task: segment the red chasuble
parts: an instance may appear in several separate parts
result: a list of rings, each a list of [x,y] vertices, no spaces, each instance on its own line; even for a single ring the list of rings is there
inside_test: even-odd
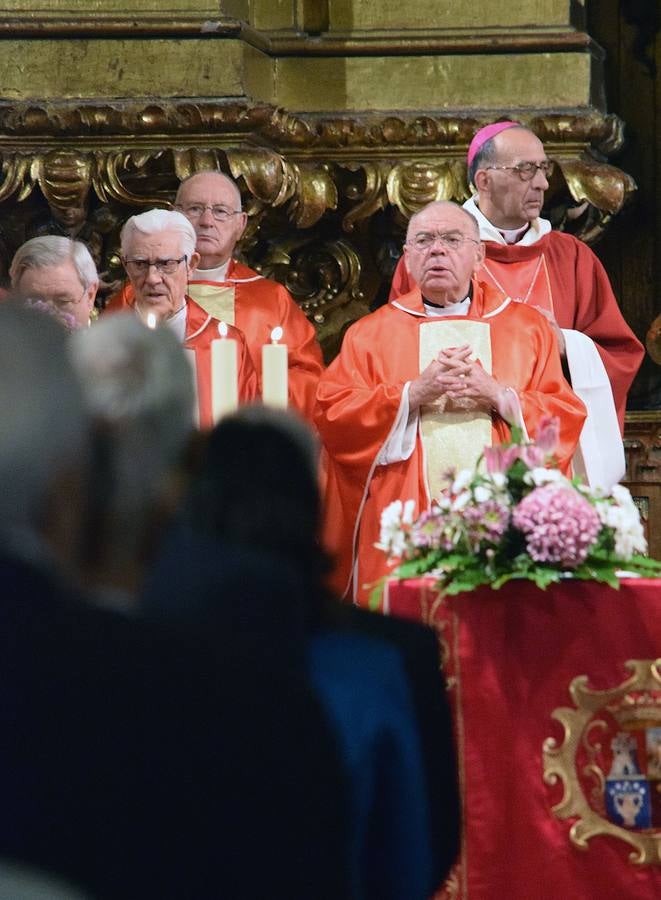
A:
[[[589,337],[594,343],[601,357],[609,377],[621,431],[623,432],[627,393],[644,356],[644,349],[623,318],[604,268],[589,247],[571,235],[553,230],[531,245],[504,245],[485,240],[486,254],[485,264],[479,275],[480,279],[501,290],[503,295],[551,312],[560,328],[576,330]],[[401,258],[392,281],[390,299],[405,293],[414,286]]]
[[[184,348],[193,350],[195,354],[199,421],[201,429],[210,429],[213,425],[211,394],[211,341],[219,339],[218,320],[207,314],[192,298],[186,297],[187,309]],[[238,385],[238,397],[240,403],[249,403],[255,400],[258,394],[257,376],[247,347],[245,337],[238,328],[228,325],[227,337],[237,341]],[[132,290],[129,297],[124,293],[115,295],[113,305],[109,304],[103,315],[134,308],[134,297]]]
[[[425,316],[420,291],[415,290],[356,322],[345,335],[340,353],[322,376],[317,393],[317,425],[329,455],[326,501],[325,544],[338,562],[333,586],[342,594],[348,593],[353,571],[358,602],[365,602],[368,591],[363,587],[387,573],[386,555],[373,547],[379,537],[381,511],[394,500],[416,499],[418,513],[429,505],[424,453],[420,431],[412,455],[405,460],[377,466],[376,459],[391,433],[398,414],[404,385],[420,374],[420,330],[427,323],[440,321]],[[498,382],[516,389],[528,432],[533,436],[542,415],[559,416],[561,426],[558,459],[565,471],[569,467],[585,417],[585,408],[564,379],[553,329],[540,313],[519,303],[503,302],[501,293],[475,281],[468,319],[488,323],[493,375]],[[509,426],[496,415],[492,423],[492,442],[509,439]],[[464,318],[454,316],[443,320],[451,323]]]
[[[199,278],[189,282],[189,291],[200,306],[217,318],[234,325],[243,332],[261,386],[262,346],[270,341],[273,328],[280,325],[283,329],[282,342],[288,347],[289,404],[306,418],[311,419],[317,383],[323,370],[322,354],[313,326],[285,288],[277,282],[265,278],[245,265],[231,259],[224,282],[205,281]],[[107,308],[116,308],[130,302],[133,295],[132,287],[128,284],[111,298]]]

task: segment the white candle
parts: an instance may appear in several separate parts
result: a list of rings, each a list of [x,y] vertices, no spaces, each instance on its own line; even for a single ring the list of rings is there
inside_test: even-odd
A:
[[[283,334],[283,329],[279,325],[271,332],[271,342],[262,346],[262,391],[263,403],[272,407],[286,409],[288,404],[288,356],[287,345],[278,343]]]
[[[222,321],[218,327],[220,338],[211,342],[212,401],[212,415],[214,423],[222,416],[235,411],[238,406],[238,381],[237,342],[233,339],[227,337],[227,325]]]
[[[196,356],[195,351],[191,348],[185,348],[184,351],[187,361],[191,369],[194,395],[193,422],[196,428],[199,428],[200,419],[199,412],[199,405],[198,382],[197,377]]]

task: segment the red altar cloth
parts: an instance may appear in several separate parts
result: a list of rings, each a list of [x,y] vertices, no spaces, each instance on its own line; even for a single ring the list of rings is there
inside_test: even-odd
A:
[[[643,866],[629,860],[635,848],[615,834],[596,834],[581,850],[570,841],[570,829],[580,816],[560,819],[551,808],[563,799],[563,780],[545,784],[543,743],[550,737],[561,746],[566,732],[552,713],[560,707],[576,708],[568,687],[577,676],[586,675],[590,689],[602,691],[619,687],[632,673],[625,666],[626,660],[654,660],[661,657],[661,580],[624,580],[619,591],[594,583],[568,581],[542,592],[526,581],[515,581],[498,591],[484,589],[450,598],[439,598],[430,578],[387,583],[383,611],[432,624],[439,634],[453,708],[460,765],[464,822],[462,858],[446,896],[472,900],[579,900],[657,900],[661,895],[661,777],[649,783],[657,794],[655,827],[632,830],[652,842],[657,863]],[[605,777],[615,772],[610,740],[618,725],[605,734],[610,713],[597,711],[595,730],[604,735],[601,748],[589,758],[579,740],[576,757],[583,782],[592,786],[592,807],[600,808],[606,825],[605,791],[614,779],[601,784],[601,801],[586,769],[590,761],[601,766]],[[646,764],[644,738],[638,737],[638,761]],[[600,742],[594,731],[587,736],[591,747]],[[661,714],[661,680],[657,700]]]

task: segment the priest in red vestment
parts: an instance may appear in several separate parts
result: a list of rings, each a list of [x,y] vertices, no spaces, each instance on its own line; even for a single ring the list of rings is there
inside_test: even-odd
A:
[[[122,229],[121,238],[122,259],[132,286],[130,299],[114,309],[130,307],[148,324],[161,323],[172,330],[191,354],[195,365],[199,426],[205,429],[213,426],[211,387],[211,342],[220,338],[220,321],[209,314],[186,294],[187,280],[200,259],[195,249],[196,236],[190,222],[181,213],[155,209],[129,218]],[[244,336],[238,328],[228,325],[227,338],[235,340],[238,346],[238,398],[241,403],[248,403],[257,398],[258,382]]]
[[[454,203],[432,203],[411,218],[405,248],[408,266],[419,287],[358,321],[347,331],[340,353],[321,378],[317,395],[317,424],[329,454],[325,536],[326,546],[337,558],[335,588],[363,603],[369,593],[365,587],[387,573],[386,556],[373,545],[378,541],[381,511],[395,499],[415,499],[419,513],[441,489],[446,469],[474,466],[485,445],[508,439],[512,423],[520,426],[532,436],[542,415],[560,417],[559,463],[567,471],[585,418],[585,408],[564,379],[554,328],[536,309],[504,299],[501,293],[473,277],[485,256],[475,219]]]
[[[289,404],[307,419],[311,418],[317,382],[323,369],[322,355],[313,326],[285,288],[277,282],[268,279],[232,258],[236,245],[246,227],[247,215],[242,211],[240,191],[232,180],[220,172],[201,172],[181,182],[175,201],[175,207],[187,217],[195,229],[199,259],[188,285],[189,294],[208,313],[239,328],[244,334],[261,384],[262,346],[270,341],[272,329],[280,325],[283,329],[282,343],[288,346]],[[132,291],[129,285],[110,299],[109,308],[117,308],[130,301]]]
[[[538,307],[555,325],[562,356],[567,364],[573,388],[587,406],[588,414],[574,466],[593,485],[608,488],[625,474],[625,459],[621,440],[627,393],[644,355],[644,349],[623,319],[603,266],[587,245],[569,234],[551,230],[551,224],[539,217],[553,164],[547,159],[543,145],[533,133],[515,122],[498,122],[480,129],[472,141],[468,153],[468,175],[478,193],[463,205],[478,221],[481,239],[485,242],[486,257],[478,277],[515,301]],[[407,291],[413,286],[402,257],[395,274],[391,297]]]

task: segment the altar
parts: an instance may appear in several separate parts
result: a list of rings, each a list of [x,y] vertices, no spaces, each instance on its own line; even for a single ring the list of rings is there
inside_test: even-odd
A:
[[[463,814],[462,855],[441,897],[468,900],[550,900],[560,897],[596,900],[652,900],[661,896],[661,580],[624,579],[619,590],[591,582],[567,581],[542,591],[527,581],[512,581],[497,592],[487,588],[453,597],[441,597],[430,578],[388,582],[384,594],[384,613],[427,622],[435,628],[440,643],[452,706],[459,761]]]

